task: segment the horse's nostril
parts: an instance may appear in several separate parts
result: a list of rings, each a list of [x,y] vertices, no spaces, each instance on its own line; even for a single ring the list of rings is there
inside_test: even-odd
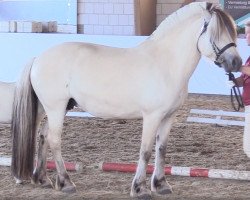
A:
[[[232,61],[232,67],[237,70],[239,70],[242,65],[242,59],[237,57],[235,57]]]
[[[236,68],[237,66],[237,60],[235,59],[233,59],[232,64],[233,68]]]

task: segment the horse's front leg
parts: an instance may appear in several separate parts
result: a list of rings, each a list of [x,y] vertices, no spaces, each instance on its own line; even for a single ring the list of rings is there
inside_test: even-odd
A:
[[[54,109],[54,112],[47,112],[48,118],[49,127],[48,136],[48,142],[55,160],[56,167],[58,174],[56,179],[55,188],[56,190],[60,190],[63,192],[69,193],[76,192],[76,188],[75,184],[71,181],[65,167],[64,162],[62,158],[61,151],[61,136],[63,125],[64,117],[65,113],[63,111],[60,115],[60,111],[55,111]]]
[[[48,125],[47,121],[42,128],[41,132],[40,133],[40,137],[38,149],[38,156],[35,169],[32,176],[32,183],[37,184],[41,184],[42,187],[50,188],[54,186],[53,185],[51,181],[48,177],[46,172],[47,172],[46,166],[47,160],[48,140],[47,142]]]
[[[151,191],[157,194],[161,195],[165,195],[173,192],[171,187],[166,180],[164,171],[165,163],[165,159],[167,140],[168,136],[174,120],[174,115],[171,116],[166,116],[162,121],[160,125],[157,133],[156,140],[155,153],[156,151],[155,160],[155,167],[151,180]]]
[[[153,114],[155,115],[145,115],[143,118],[143,128],[141,145],[140,152],[140,156],[135,176],[132,183],[131,191],[130,195],[133,197],[137,197],[139,198],[146,199],[151,198],[151,191],[146,188],[146,171],[147,165],[151,157],[152,149],[152,148],[157,130],[158,127],[161,120],[161,116],[157,114],[158,115]]]

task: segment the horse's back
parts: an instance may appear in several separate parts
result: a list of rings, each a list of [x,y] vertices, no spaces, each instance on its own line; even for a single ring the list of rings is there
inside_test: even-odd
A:
[[[0,123],[9,123],[11,122],[12,108],[13,101],[14,99],[15,83],[9,83],[1,82],[0,80],[0,96],[1,94],[0,103]]]
[[[92,68],[98,66],[99,70],[102,66],[102,68],[111,66],[107,64],[112,64],[110,59],[113,59],[114,63],[117,57],[122,58],[126,49],[105,46],[87,43],[79,42],[67,42],[55,46],[49,49],[36,58],[33,64],[32,69],[32,76],[40,76],[40,78],[45,77],[48,79],[50,74],[54,80],[56,74],[58,78],[58,76],[64,75],[68,75],[73,73],[78,70],[78,72],[82,71],[87,73],[87,68]]]

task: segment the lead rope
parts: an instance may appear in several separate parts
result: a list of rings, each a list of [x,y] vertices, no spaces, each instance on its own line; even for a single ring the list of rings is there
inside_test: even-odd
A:
[[[229,76],[229,81],[233,81],[235,85],[231,88],[231,92],[230,96],[232,107],[233,107],[235,111],[239,111],[241,109],[239,108],[244,108],[244,103],[243,105],[242,97],[241,93],[234,76],[233,73],[229,72],[227,75]],[[236,105],[235,101],[236,99],[237,103]]]

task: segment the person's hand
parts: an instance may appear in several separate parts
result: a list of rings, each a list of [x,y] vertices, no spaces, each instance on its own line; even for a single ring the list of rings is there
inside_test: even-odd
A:
[[[228,80],[226,83],[229,88],[231,88],[235,86],[235,84],[232,80]]]

